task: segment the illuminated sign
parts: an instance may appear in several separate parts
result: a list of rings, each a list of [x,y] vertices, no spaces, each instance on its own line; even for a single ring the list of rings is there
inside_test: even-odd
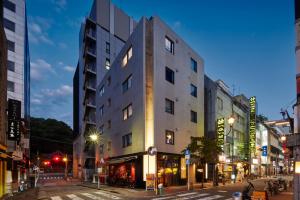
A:
[[[255,153],[256,147],[256,97],[254,96],[255,97],[251,97],[249,101],[250,105],[250,110],[249,127],[249,147],[250,153]]]
[[[223,149],[224,143],[224,136],[225,128],[224,130],[225,126],[225,118],[219,118],[221,119],[217,119],[217,145]]]
[[[267,146],[262,146],[262,156],[267,156]]]
[[[18,141],[20,140],[20,136],[21,114],[21,102],[16,100],[10,99],[8,101],[8,130],[7,134],[8,136],[8,140],[13,140]]]

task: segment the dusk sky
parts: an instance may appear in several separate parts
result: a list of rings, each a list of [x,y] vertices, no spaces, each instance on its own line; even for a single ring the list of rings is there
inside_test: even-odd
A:
[[[248,97],[257,96],[258,104],[258,113],[266,115],[270,119],[281,119],[280,109],[288,106],[290,112],[296,96],[295,87],[295,41],[293,0],[175,0],[115,0],[114,3],[137,21],[143,16],[158,16],[164,21],[188,43],[205,60],[205,73],[214,80],[221,79],[233,90],[233,84],[235,89],[235,94],[243,93]],[[92,0],[27,0],[27,9],[30,45],[31,67],[31,115],[36,117],[53,118],[64,121],[72,126],[72,80],[78,57],[78,47],[80,23],[89,12],[92,4]]]

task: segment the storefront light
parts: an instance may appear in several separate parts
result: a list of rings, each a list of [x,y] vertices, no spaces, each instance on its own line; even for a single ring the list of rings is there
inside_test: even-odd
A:
[[[257,165],[258,163],[258,159],[254,158],[253,157],[252,163]]]
[[[219,155],[219,160],[220,162],[224,162],[225,160],[225,156],[223,155]]]
[[[296,174],[300,174],[300,161],[295,161],[295,172]]]
[[[230,163],[232,161],[230,159],[226,159],[225,161],[226,163]]]

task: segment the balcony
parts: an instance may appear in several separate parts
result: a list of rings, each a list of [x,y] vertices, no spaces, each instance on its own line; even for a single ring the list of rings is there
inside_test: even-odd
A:
[[[86,124],[92,125],[96,125],[96,116],[95,111],[87,111],[86,109],[85,113],[84,122],[85,120]]]
[[[96,65],[91,63],[87,63],[85,66],[84,70],[84,74],[85,72],[89,72],[91,74],[96,75]]]
[[[96,31],[94,29],[90,28],[86,29],[86,36],[87,38],[93,40],[91,41],[96,41]]]
[[[96,109],[96,104],[94,99],[88,98],[84,101],[84,104],[88,107]]]
[[[85,54],[90,56],[94,58],[96,58],[96,48],[90,47],[86,47],[85,50]]]
[[[84,89],[87,90],[91,91],[96,92],[96,84],[89,80],[85,80]]]

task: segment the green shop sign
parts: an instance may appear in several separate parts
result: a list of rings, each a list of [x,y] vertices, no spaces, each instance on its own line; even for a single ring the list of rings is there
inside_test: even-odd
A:
[[[256,97],[254,96],[255,97],[251,97],[249,101],[250,105],[250,110],[249,127],[249,148],[251,153],[255,153],[256,147]]]
[[[222,148],[223,149],[224,144],[224,140],[225,124],[225,118],[221,118],[217,119],[217,142],[218,146]]]

